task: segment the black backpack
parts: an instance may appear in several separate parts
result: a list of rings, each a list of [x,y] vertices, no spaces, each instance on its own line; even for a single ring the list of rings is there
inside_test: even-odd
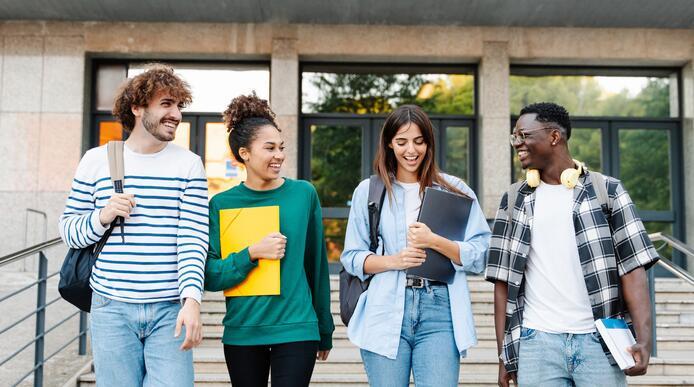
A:
[[[90,312],[92,293],[90,282],[92,270],[97,258],[118,222],[125,222],[122,218],[118,217],[111,224],[103,236],[97,243],[80,249],[70,248],[66,255],[61,268],[58,289],[62,298],[85,312]],[[123,141],[110,141],[107,146],[110,173],[114,186],[114,192],[123,193]]]
[[[347,326],[353,314],[361,294],[368,289],[371,277],[365,281],[362,281],[357,277],[350,274],[342,267],[339,273],[339,288],[340,316],[343,323]],[[381,211],[385,196],[385,186],[379,175],[371,175],[369,183],[369,189],[368,200],[370,251],[376,254],[378,247],[378,231]]]

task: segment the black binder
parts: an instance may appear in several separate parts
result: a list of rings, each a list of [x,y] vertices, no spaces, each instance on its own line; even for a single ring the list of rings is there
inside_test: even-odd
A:
[[[472,205],[473,199],[464,196],[430,187],[426,187],[418,217],[418,221],[427,225],[435,233],[452,241],[460,241],[464,240],[466,228]],[[407,274],[442,282],[453,283],[455,272],[452,261],[442,254],[432,249],[426,249],[427,259],[421,266],[408,269]]]

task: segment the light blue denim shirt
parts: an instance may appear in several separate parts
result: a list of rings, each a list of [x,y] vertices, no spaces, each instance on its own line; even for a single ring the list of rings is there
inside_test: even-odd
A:
[[[404,312],[406,279],[405,270],[382,272],[373,276],[368,290],[361,295],[347,330],[350,341],[361,348],[392,359],[396,358]],[[456,345],[462,357],[466,356],[466,350],[477,343],[475,331],[469,290],[466,278],[466,272],[481,273],[485,267],[485,258],[489,243],[491,232],[474,193],[462,180],[452,176],[443,174],[446,181],[474,199],[465,234],[465,240],[458,242],[462,266],[451,263],[456,271],[454,282],[448,285],[451,312]],[[369,277],[363,272],[365,259],[373,253],[369,251],[368,198],[369,180],[365,179],[357,186],[353,195],[341,261],[347,271],[363,280]],[[405,219],[404,188],[395,182],[393,186],[393,200],[386,194],[382,209],[379,231],[380,237],[378,254],[384,246],[384,255],[395,255],[406,247],[407,228]]]

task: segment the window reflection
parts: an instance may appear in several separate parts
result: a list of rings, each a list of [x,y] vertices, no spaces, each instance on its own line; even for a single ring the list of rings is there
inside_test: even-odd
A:
[[[399,105],[411,103],[419,105],[430,114],[446,114],[471,115],[474,111],[474,77],[468,74],[423,74],[333,73],[303,72],[302,77],[302,113],[313,113],[339,112],[361,114],[377,114],[390,112]]]
[[[670,146],[669,131],[663,130],[633,129],[621,129],[619,133],[620,169],[620,178],[639,210],[671,210],[671,199],[670,162],[669,158]]]
[[[511,75],[510,80],[511,108],[512,114],[518,114],[523,107],[531,103],[550,101],[564,106],[572,116],[610,116],[633,117],[677,117],[677,103],[670,103],[676,100],[676,82],[674,78],[660,77],[635,77],[568,75],[536,76]]]
[[[237,185],[246,179],[246,173],[245,166],[234,159],[228,145],[226,128],[222,122],[208,122],[205,126],[206,133],[205,140],[205,154],[204,159],[206,172],[208,180],[208,194],[211,197],[232,187]]]
[[[320,125],[312,125],[310,129],[311,135],[311,181],[316,188],[323,207],[346,207],[351,199],[352,192],[361,179],[361,152],[362,128],[358,126]]]
[[[602,134],[600,128],[572,128],[571,137],[568,143],[570,152],[572,157],[582,162],[587,166],[589,170],[602,172]]]
[[[467,127],[450,126],[445,128],[446,143],[444,144],[445,148],[446,162],[445,172],[460,178],[469,183],[470,176],[469,171],[470,162],[469,161],[469,143],[470,129]]]
[[[331,262],[339,262],[340,256],[344,248],[344,243],[347,223],[347,219],[331,219],[327,218],[323,220],[324,232],[326,244],[328,260]]]

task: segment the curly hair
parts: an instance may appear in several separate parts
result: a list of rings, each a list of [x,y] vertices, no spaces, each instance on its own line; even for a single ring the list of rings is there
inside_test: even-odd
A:
[[[127,79],[120,87],[114,101],[114,107],[112,113],[122,125],[124,129],[128,132],[132,131],[135,125],[135,117],[132,112],[132,106],[136,106],[147,107],[152,98],[158,93],[163,91],[169,94],[174,100],[178,101],[180,107],[184,107],[188,105],[192,102],[192,96],[189,84],[174,73],[174,69],[168,65],[157,63],[153,63],[146,66],[146,70],[142,73],[132,78]]]
[[[257,136],[257,132],[261,127],[269,125],[280,131],[275,120],[275,114],[271,109],[268,101],[260,98],[254,92],[249,95],[240,95],[233,99],[223,113],[223,117],[225,125],[229,134],[228,139],[229,145],[233,155],[238,162],[244,162],[239,153],[239,149],[243,147],[248,148]]]
[[[526,106],[520,111],[520,115],[534,113],[537,115],[535,119],[536,121],[546,123],[553,123],[559,126],[561,130],[565,135],[567,141],[571,135],[571,124],[569,114],[567,110],[564,107],[554,103],[548,102],[540,102]]]

